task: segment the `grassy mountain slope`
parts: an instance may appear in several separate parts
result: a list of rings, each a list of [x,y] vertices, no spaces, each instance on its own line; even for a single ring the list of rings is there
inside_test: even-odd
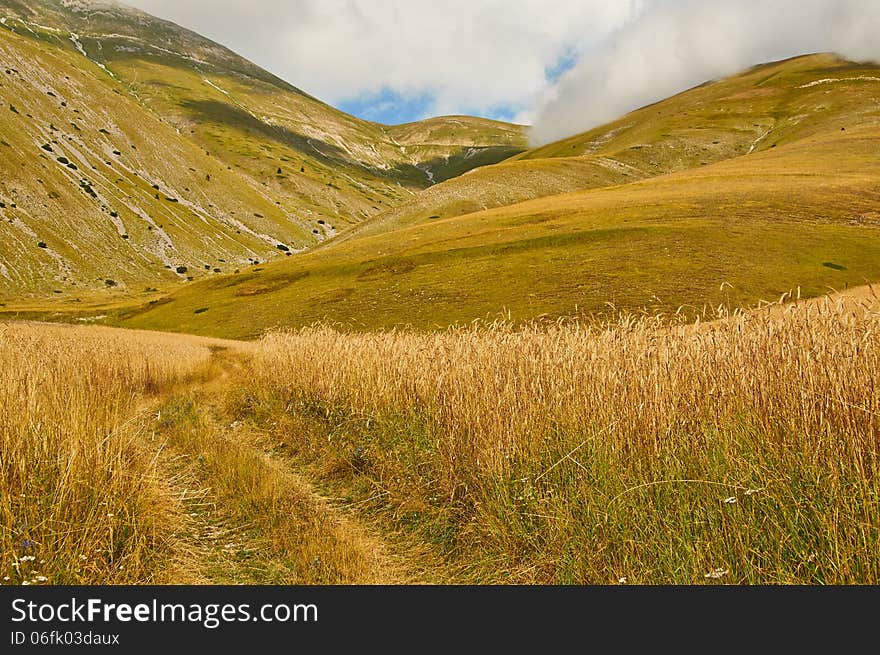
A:
[[[271,266],[184,288],[160,302],[117,317],[127,326],[173,328],[197,333],[251,336],[274,325],[301,325],[322,320],[360,329],[406,324],[429,328],[508,311],[511,319],[591,314],[609,309],[607,302],[624,309],[648,308],[672,312],[682,306],[690,313],[724,302],[739,306],[777,298],[799,286],[804,297],[880,279],[880,162],[875,155],[880,144],[880,127],[876,123],[820,135],[736,159],[627,185],[561,195],[403,228],[388,234],[349,239]]]
[[[175,129],[78,65],[75,55],[63,50],[49,51],[40,44],[0,30],[0,53],[6,66],[2,73],[0,188],[0,238],[3,266],[0,270],[0,290],[5,296],[60,291],[67,296],[140,283],[162,285],[187,276],[190,270],[219,267],[228,269],[266,258],[281,243],[295,249],[308,242],[306,226],[293,223],[285,212],[221,163],[178,136]]]
[[[0,51],[4,64],[0,126],[4,151],[0,189],[2,228],[0,302],[50,296],[59,301],[126,298],[193,277],[214,275],[315,245],[374,213],[403,202],[429,183],[436,169],[438,178],[521,151],[525,140],[521,128],[477,119],[436,119],[425,129],[416,124],[398,129],[361,121],[326,105],[207,39],[138,11],[112,3],[30,1],[6,3],[0,10]]]
[[[424,171],[427,178],[433,184],[448,180],[480,167],[500,162],[525,150],[527,142],[523,127],[487,119],[464,116],[446,116],[386,128],[386,132],[391,140]]]
[[[485,168],[429,190],[397,211],[396,222],[383,216],[308,254],[183,290],[150,306],[126,312],[117,318],[127,325],[249,337],[269,327],[328,321],[359,329],[408,324],[426,329],[503,313],[515,319],[591,314],[616,308],[700,311],[721,301],[739,305],[772,299],[799,287],[805,296],[880,279],[880,215],[878,209],[880,110],[876,102],[880,70],[821,55],[760,67],[740,76],[698,88],[623,119],[624,124],[643,119],[647,124],[627,128],[634,136],[626,137],[618,122],[574,140],[583,143],[605,142],[600,153],[575,157],[552,156],[572,149],[566,143],[544,148],[544,159],[531,152],[519,160]],[[628,184],[606,178],[595,181],[608,186],[546,197],[484,210],[465,192],[449,192],[450,216],[427,215],[426,200],[450,189],[499,195],[498,202],[533,191],[510,171],[528,170],[534,187],[556,192],[548,178],[588,176],[614,148],[624,172],[634,169],[647,149],[662,152],[667,167],[682,170],[660,175],[632,175]],[[646,148],[647,134],[679,134],[670,143]],[[697,130],[693,142],[686,142],[687,129]],[[718,162],[701,165],[713,152]],[[682,121],[677,131],[669,121]]]
[[[733,77],[703,85],[627,115],[611,123],[561,141],[527,151],[496,166],[484,168],[432,188],[402,206],[390,209],[358,227],[358,234],[376,234],[396,228],[565,192],[605,187],[690,169],[787,144],[810,136],[875,120],[878,115],[876,99],[880,69],[877,65],[846,62],[831,54],[817,54],[759,66]]]

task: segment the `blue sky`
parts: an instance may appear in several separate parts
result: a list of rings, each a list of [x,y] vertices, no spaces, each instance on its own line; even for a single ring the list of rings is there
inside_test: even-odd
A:
[[[548,82],[554,83],[558,81],[561,76],[575,66],[579,58],[579,52],[574,48],[570,48],[561,55],[557,59],[554,63],[545,69],[545,72]]]
[[[408,97],[389,88],[385,88],[377,92],[368,92],[353,98],[344,99],[337,105],[342,110],[363,119],[386,124],[394,124],[410,122],[420,120],[430,113],[435,102],[435,97],[427,92]]]
[[[340,109],[361,119],[387,124],[398,124],[417,121],[429,117],[437,115],[437,96],[427,91],[410,97],[385,87],[379,92],[363,94],[357,97],[342,100],[336,105]],[[494,107],[464,107],[454,113],[466,115],[480,116],[497,120],[512,122],[520,117],[526,107],[502,104]]]
[[[426,91],[409,95],[384,87],[380,91],[364,93],[350,98],[344,98],[337,103],[338,108],[362,119],[387,124],[397,124],[417,121],[437,114],[438,97],[434,92]],[[502,121],[513,122],[522,118],[529,107],[522,105],[500,103],[494,106],[462,107],[454,113],[478,116]],[[576,50],[569,49],[549,66],[545,68],[545,76],[548,83],[553,83],[574,66],[579,58]]]

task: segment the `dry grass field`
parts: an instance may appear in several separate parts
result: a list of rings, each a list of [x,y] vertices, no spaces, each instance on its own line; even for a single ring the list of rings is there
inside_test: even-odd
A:
[[[400,581],[373,536],[348,521],[288,468],[268,458],[259,431],[236,430],[221,410],[228,377],[248,355],[250,345],[184,336],[102,328],[0,323],[0,581],[5,584],[285,583]]]
[[[175,516],[164,482],[157,473],[156,449],[141,412],[140,399],[162,394],[204,375],[212,356],[204,341],[145,333],[124,333],[103,328],[79,328],[27,325],[0,326],[0,524],[0,569],[4,582],[96,582],[119,583],[148,581],[169,553]]]
[[[771,62],[687,90],[563,140],[529,149],[526,127],[482,118],[449,116],[390,126],[347,115],[194,32],[120,5],[30,0],[0,8],[0,440],[0,584],[880,584],[880,65],[822,52]]]
[[[390,332],[353,335],[322,328],[270,335],[261,342],[252,373],[262,406],[275,422],[288,421],[281,433],[291,449],[334,485],[343,485],[359,507],[371,507],[395,528],[415,531],[472,581],[543,583],[693,583],[716,580],[734,583],[876,583],[880,578],[880,469],[880,320],[875,297],[859,302],[841,298],[733,315],[709,324],[671,326],[661,319],[624,317],[610,328],[565,323],[514,330],[498,324],[436,334]]]
[[[324,327],[272,333],[252,344],[99,328],[9,325],[0,332],[0,481],[0,574],[6,583],[256,582],[261,583],[515,582],[520,583],[877,583],[880,579],[880,304],[872,289],[855,294],[729,314],[720,308],[718,320],[692,324],[671,317],[623,316],[615,323],[480,324],[439,333],[396,331],[351,334]]]

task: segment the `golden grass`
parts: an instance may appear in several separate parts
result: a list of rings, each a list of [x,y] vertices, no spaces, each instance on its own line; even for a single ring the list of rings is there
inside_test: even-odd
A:
[[[404,579],[378,537],[346,517],[294,472],[261,429],[240,429],[226,413],[227,385],[248,355],[248,344],[185,336],[90,327],[73,327],[33,324],[0,325],[0,576],[3,584],[259,583],[264,584],[390,583]]]
[[[202,375],[212,355],[206,341],[146,333],[122,332],[102,328],[0,325],[0,575],[5,583],[127,583],[152,581],[170,550],[176,515],[172,494],[157,473],[157,457],[161,447],[144,428],[148,424],[139,407],[139,401]]]
[[[412,530],[441,547],[450,561],[466,567],[472,580],[559,583],[691,583],[709,581],[752,583],[877,583],[880,579],[880,458],[880,318],[875,299],[868,303],[839,298],[759,312],[734,314],[710,324],[670,326],[665,320],[625,317],[612,327],[562,323],[514,330],[499,324],[432,334],[389,332],[346,334],[322,327],[266,335],[254,357],[249,402],[277,425],[299,457],[352,491],[362,507],[372,508],[391,524]]]
[[[516,327],[499,323],[432,333],[398,331],[351,334],[324,327],[272,333],[251,346],[182,336],[82,327],[11,325],[0,327],[0,572],[4,583],[147,583],[151,582],[362,583],[414,581],[552,583],[877,583],[880,579],[880,301],[868,292],[733,314],[699,325],[624,315],[615,325],[562,322]]]
[[[283,453],[273,452],[277,444],[265,431],[237,423],[225,413],[226,389],[222,386],[172,398],[162,406],[161,431],[178,461],[177,473],[191,493],[183,504],[190,524],[187,529],[189,550],[178,556],[167,575],[176,582],[227,584],[390,584],[404,580],[378,538],[344,515],[293,470]]]

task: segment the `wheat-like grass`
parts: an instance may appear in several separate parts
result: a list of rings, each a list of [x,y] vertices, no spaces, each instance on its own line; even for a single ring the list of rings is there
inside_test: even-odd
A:
[[[877,583],[880,579],[880,315],[875,298],[862,303],[836,298],[721,316],[721,320],[691,326],[659,317],[622,316],[614,325],[565,322],[517,327],[495,322],[434,333],[398,331],[351,334],[324,327],[269,334],[254,346],[212,359],[212,342],[189,337],[88,328],[16,325],[0,327],[0,570],[4,583],[135,583],[165,580],[181,555],[176,535],[188,529],[162,452],[167,438],[181,469],[200,476],[237,525],[263,527],[250,537],[265,546],[261,558],[278,579],[370,579],[368,538],[347,538],[322,550],[342,520],[307,493],[293,493],[288,461],[353,499],[352,510],[429,545],[423,569],[434,579],[488,582],[663,582]],[[331,571],[301,576],[298,568],[319,559],[332,563]],[[412,561],[406,576],[423,566]]]
[[[138,401],[200,374],[210,359],[210,348],[178,337],[90,328],[14,325],[0,326],[0,575],[5,583],[125,583],[150,581],[167,555],[174,526],[174,499],[156,472],[156,457],[161,447],[146,430]]]
[[[353,460],[396,517],[417,506],[409,524],[443,519],[448,550],[483,571],[481,578],[547,582],[607,582],[611,581],[694,582],[717,570],[727,571],[722,578],[747,582],[877,582],[880,578],[878,447],[880,443],[880,317],[874,305],[837,298],[748,313],[738,312],[703,325],[674,325],[660,318],[623,317],[613,326],[564,323],[515,329],[498,323],[432,334],[398,331],[348,335],[323,326],[267,335],[254,358],[252,389],[267,402],[285,398],[287,413],[319,417],[325,437],[312,436],[299,424],[289,437],[317,459]]]

